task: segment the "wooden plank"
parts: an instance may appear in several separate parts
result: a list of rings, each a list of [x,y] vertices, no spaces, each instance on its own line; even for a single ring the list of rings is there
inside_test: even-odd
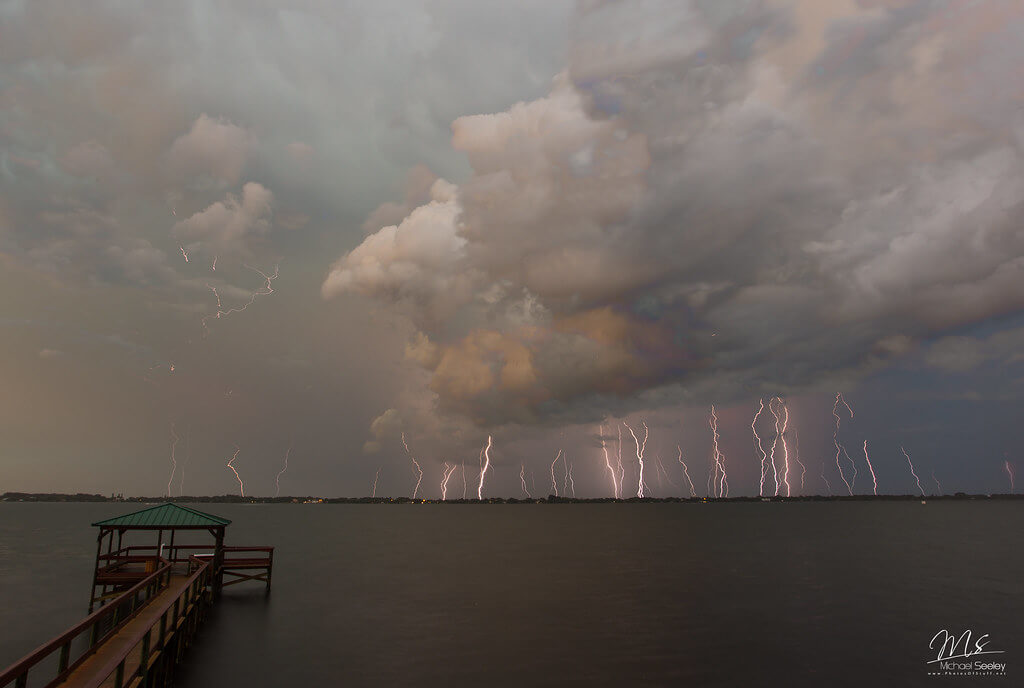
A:
[[[162,602],[178,596],[186,585],[188,576],[173,576],[170,585],[145,606],[130,622],[99,646],[96,651],[75,670],[61,686],[71,688],[81,688],[89,685],[97,678],[95,674],[115,658],[128,653],[124,672],[126,676],[131,675],[140,664],[141,644],[138,640],[138,635],[146,629],[158,623],[161,616]],[[114,686],[114,678],[112,674],[102,686]]]

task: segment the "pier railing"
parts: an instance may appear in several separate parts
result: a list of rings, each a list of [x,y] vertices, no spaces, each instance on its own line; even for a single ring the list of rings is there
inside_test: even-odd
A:
[[[134,685],[166,685],[167,672],[171,671],[197,630],[210,603],[210,594],[208,588],[212,575],[212,568],[209,562],[190,557],[189,563],[191,574],[184,585],[174,597],[156,602],[158,606],[151,611],[158,616],[145,628],[140,628],[124,641],[125,651],[110,659],[93,673],[89,681],[83,684],[85,688],[98,688],[113,676],[115,688]],[[155,675],[163,680],[150,682]]]
[[[98,646],[134,618],[146,603],[166,588],[170,581],[173,565],[167,560],[162,558],[160,567],[106,605],[97,610],[59,636],[38,648],[0,673],[0,688],[14,683],[17,688],[25,688],[28,684],[29,672],[58,652],[56,676],[46,684],[47,688],[57,685],[70,675],[78,666],[94,653]],[[72,660],[73,644],[81,644],[85,641],[83,650]]]

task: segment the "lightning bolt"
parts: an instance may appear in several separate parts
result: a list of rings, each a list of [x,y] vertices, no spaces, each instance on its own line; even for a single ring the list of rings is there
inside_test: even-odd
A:
[[[655,454],[655,458],[660,470],[660,475],[663,475],[665,480],[675,489],[678,489],[679,486],[673,481],[668,472],[665,468],[662,459],[660,458],[660,454]]]
[[[465,459],[463,459],[462,464],[462,472],[463,492],[462,499],[465,500],[467,493],[467,485],[465,463]]]
[[[489,469],[491,464],[490,457],[490,450],[494,444],[492,438],[489,434],[487,443],[483,451],[485,462],[481,471],[478,489],[478,499],[482,500],[482,494],[485,478]]]
[[[240,486],[240,496],[244,497],[244,485],[242,480],[236,469],[233,465],[234,462],[240,452],[238,445],[235,445],[235,452],[231,459],[227,461],[227,466],[234,474]]]
[[[212,262],[211,269],[211,270],[215,272],[216,270],[216,266],[218,258],[218,255],[215,255]]]
[[[372,497],[375,498],[376,494],[379,476],[381,471],[382,467],[378,467],[375,476],[373,483],[372,492]]]
[[[794,448],[795,450],[794,457],[796,461],[801,467],[800,483],[801,493],[804,493],[805,483],[805,479],[807,468],[805,464],[800,460],[799,453],[799,436],[795,426],[793,430],[794,438]]]
[[[172,439],[170,459],[172,466],[172,470],[169,477],[166,494],[169,498],[171,495],[171,485],[177,468],[177,464],[175,456],[175,449],[177,444],[180,439],[175,430],[174,424],[172,422],[171,429],[171,433]]]
[[[602,445],[601,445],[604,456],[607,469],[610,475],[613,486],[613,494],[614,498],[618,499],[620,495],[618,482],[616,478],[616,475],[611,463],[604,435],[603,424],[599,426],[599,432],[601,437]]]
[[[446,498],[448,484],[452,474],[454,473],[458,466],[455,464],[450,464],[445,460],[443,467],[443,472],[441,485],[442,497],[442,501],[446,501],[447,497]]]
[[[563,495],[568,497],[569,491],[569,465],[567,459],[567,453],[563,453]]]
[[[777,446],[780,439],[783,441],[783,448],[786,448],[784,435],[780,424],[782,419],[778,409],[781,405],[781,400],[777,397],[772,397],[769,403],[769,409],[775,419],[774,430],[775,428],[775,437],[772,444],[770,457],[775,485],[775,490],[774,495],[779,496],[781,489],[782,483],[779,478],[779,472],[776,465],[775,456]]]
[[[622,442],[621,423],[617,427],[618,432],[617,455],[617,465],[619,473],[619,482],[618,480],[619,488],[617,498],[621,498],[624,481],[624,473],[625,471],[622,459]]]
[[[689,485],[690,492],[691,494],[691,498],[696,497],[696,494],[693,482],[692,481],[688,472],[688,468],[682,457],[681,447],[677,444],[678,456],[678,461],[681,465],[683,469],[685,477]]]
[[[938,480],[935,475],[934,471],[933,470],[931,474],[936,486],[937,494],[941,496],[942,492],[941,486]]]
[[[764,491],[764,483],[767,473],[767,454],[763,448],[762,440],[756,429],[756,422],[764,409],[763,398],[759,400],[759,408],[752,419],[751,427],[754,437],[757,443],[758,450],[761,455],[761,470],[759,491],[759,495],[763,497]]]
[[[1014,494],[1015,490],[1015,472],[1012,464],[1008,460],[1004,460],[1004,467],[1009,479],[1010,485],[1010,494]]]
[[[783,447],[783,468],[782,481],[785,486],[787,498],[791,496],[791,486],[789,482],[789,474],[790,470],[789,455],[787,440],[787,433],[789,417],[788,405],[781,398],[777,398],[778,404],[780,409],[783,413],[783,418],[781,431],[781,435]]]
[[[525,466],[524,462],[521,466],[521,472],[520,474],[522,490],[525,495],[529,498],[532,498],[532,496],[527,488],[525,477]]]
[[[568,471],[568,477],[569,483],[573,498],[576,497],[574,480],[573,475],[573,464],[570,464]]]
[[[633,437],[636,445],[636,450],[639,468],[637,498],[644,498],[645,493],[644,472],[645,465],[644,462],[644,454],[649,433],[648,427],[644,421],[641,421],[645,431],[644,438],[642,444],[632,427],[627,423],[623,422]]]
[[[728,496],[728,488],[727,477],[724,462],[725,458],[719,447],[719,442],[720,436],[717,429],[717,417],[714,405],[712,405],[709,420],[709,424],[712,431],[713,447],[713,455],[715,474],[715,496],[718,497]]]
[[[403,431],[401,437],[402,443],[408,456],[413,464],[414,475],[418,475],[417,480],[412,497],[415,500],[417,496],[419,488],[421,484],[423,476],[423,471],[420,465],[414,457],[412,456],[405,438],[405,434]]]
[[[830,483],[825,475],[825,468],[824,461],[822,461],[821,470],[821,477],[826,487],[828,496],[832,496],[832,491]]]
[[[233,307],[227,310],[223,310],[220,298],[216,288],[214,286],[207,284],[207,288],[214,293],[217,300],[217,312],[204,316],[201,322],[204,331],[204,335],[209,332],[208,321],[212,319],[220,319],[234,313],[242,312],[254,303],[258,297],[268,295],[274,293],[272,282],[279,277],[279,266],[275,266],[274,270],[271,276],[256,268],[244,263],[244,266],[260,275],[264,280],[264,285],[253,292],[248,302],[241,306]]]
[[[874,476],[874,468],[871,464],[871,458],[867,454],[867,441],[865,438],[864,443],[864,459],[867,463],[867,470],[871,472],[871,490],[875,497],[879,497],[879,479]]]
[[[554,496],[559,496],[558,488],[554,470],[555,470],[555,466],[558,460],[562,455],[562,451],[563,450],[559,449],[554,460],[552,461],[551,466],[551,474],[552,488],[554,492]]]
[[[189,255],[183,247],[183,246],[179,245],[179,249],[186,263],[190,263]]]
[[[276,474],[275,479],[275,487],[276,485],[275,497],[278,497],[280,492],[280,478],[286,471],[288,467],[291,445],[289,445],[285,455],[282,469]]]
[[[840,402],[846,407],[850,414],[850,418],[853,419],[853,411],[843,398],[842,393],[837,393],[836,400],[833,409],[833,415],[835,419],[834,444],[836,451],[835,461],[840,475],[851,497],[853,494],[853,488],[850,482],[846,478],[839,460],[840,453],[846,453],[845,449],[838,439],[841,418],[840,417],[837,410]]]
[[[181,468],[179,482],[179,496],[183,496],[183,484],[185,476],[185,470],[190,460],[190,426],[188,426],[186,430],[186,455],[185,460]]]
[[[912,475],[915,480],[922,497],[925,494],[921,485],[920,480],[914,468],[913,464],[909,455],[901,445],[901,451],[905,457],[908,463],[910,471]]]

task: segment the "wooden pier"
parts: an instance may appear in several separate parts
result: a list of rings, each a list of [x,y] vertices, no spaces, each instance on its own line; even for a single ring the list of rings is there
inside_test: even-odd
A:
[[[77,688],[132,688],[170,685],[176,668],[224,586],[250,581],[262,582],[270,593],[274,547],[225,547],[224,530],[231,521],[175,504],[165,504],[93,524],[100,528],[88,617],[0,673],[0,688],[14,684],[15,688],[62,686]],[[214,538],[214,544],[174,544],[177,530],[208,531]],[[124,536],[131,531],[157,531],[157,545],[124,545]],[[162,543],[165,532],[170,534],[170,543]]]

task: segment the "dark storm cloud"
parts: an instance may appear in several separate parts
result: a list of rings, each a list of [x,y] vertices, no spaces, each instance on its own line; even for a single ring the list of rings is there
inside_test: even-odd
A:
[[[409,356],[427,369],[440,406],[484,425],[599,419],[610,411],[703,396],[703,402],[782,389],[801,389],[878,370],[912,349],[915,341],[1023,307],[1024,241],[1019,230],[1024,204],[1024,157],[1019,100],[1024,49],[990,36],[1024,20],[1019,5],[925,2],[870,4],[639,2],[580,3],[572,34],[568,71],[557,79],[549,95],[494,114],[463,116],[453,122],[452,146],[466,154],[473,171],[452,197],[433,198],[338,260],[323,286],[324,295],[353,291],[402,304],[420,331]]]

